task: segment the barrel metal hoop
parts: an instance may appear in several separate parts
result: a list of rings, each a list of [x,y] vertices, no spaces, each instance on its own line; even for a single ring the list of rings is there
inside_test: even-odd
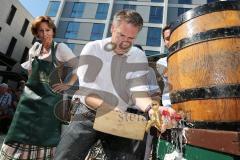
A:
[[[230,98],[240,98],[240,84],[226,84],[224,85],[218,85],[207,87],[195,88],[178,91],[172,92],[171,91],[170,96],[171,102],[172,104],[179,103],[192,100],[205,99],[211,99]]]
[[[196,34],[191,37],[182,39],[174,43],[169,49],[169,54],[168,58],[178,51],[189,46],[199,43],[203,42],[208,41],[219,39],[228,38],[239,38],[240,36],[240,26],[232,26],[234,27],[225,28],[221,28],[205,31],[207,32],[201,32]]]
[[[215,12],[230,10],[234,10],[239,11],[240,9],[240,2],[236,0],[237,1],[222,1],[211,3],[206,4],[202,6],[200,6],[188,11],[181,15],[179,17],[175,22],[171,24],[171,30],[172,32],[178,27],[184,23],[194,18],[207,14]]]

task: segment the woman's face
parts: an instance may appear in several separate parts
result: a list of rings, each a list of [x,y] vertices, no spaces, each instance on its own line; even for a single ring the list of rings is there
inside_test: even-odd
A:
[[[46,44],[50,44],[52,42],[54,33],[52,28],[49,27],[48,23],[44,22],[42,22],[41,24],[40,22],[40,26],[39,24],[37,35],[38,33],[38,38],[41,40],[43,45]]]

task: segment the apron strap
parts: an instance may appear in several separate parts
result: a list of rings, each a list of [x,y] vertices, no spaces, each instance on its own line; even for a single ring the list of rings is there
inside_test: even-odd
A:
[[[51,48],[52,54],[51,53],[52,57],[52,61],[55,67],[58,67],[60,65],[56,58],[56,53],[59,43],[57,43],[55,47],[54,42],[52,42],[52,44]]]
[[[52,62],[55,67],[57,70],[58,77],[61,83],[63,83],[61,76],[62,78],[62,70],[63,64],[62,66],[61,62],[58,61],[56,57],[56,53],[59,43],[57,43],[54,47],[54,42],[52,42],[51,50],[52,52]]]

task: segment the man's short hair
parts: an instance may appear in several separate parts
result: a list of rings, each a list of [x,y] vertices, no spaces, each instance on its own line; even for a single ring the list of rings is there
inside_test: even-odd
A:
[[[119,25],[121,21],[123,21],[124,19],[124,21],[133,25],[137,27],[138,27],[139,31],[142,29],[143,23],[143,19],[139,13],[133,10],[122,10],[118,12],[114,15],[113,22],[113,24]]]

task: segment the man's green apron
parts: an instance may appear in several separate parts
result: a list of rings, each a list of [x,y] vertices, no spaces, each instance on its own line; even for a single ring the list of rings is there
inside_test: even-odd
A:
[[[52,147],[57,145],[59,141],[60,137],[60,131],[61,127],[60,122],[54,115],[54,108],[57,103],[61,100],[61,95],[53,92],[49,85],[49,78],[51,74],[55,69],[54,65],[56,61],[55,53],[57,47],[54,48],[54,42],[51,49],[52,53],[52,58],[51,62],[45,60],[41,60],[35,57],[32,63],[32,73],[27,82],[22,95],[18,104],[12,123],[5,140],[5,144],[12,143],[18,143],[35,145]]]

